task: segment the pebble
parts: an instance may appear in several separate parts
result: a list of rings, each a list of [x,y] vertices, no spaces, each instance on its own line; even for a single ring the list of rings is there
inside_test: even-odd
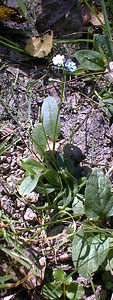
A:
[[[26,221],[30,221],[28,222],[32,221],[36,221],[37,219],[37,214],[36,213],[31,210],[33,209],[27,208],[25,213],[24,216],[24,220]]]
[[[16,203],[17,207],[20,211],[23,211],[25,208],[25,203],[23,202],[18,199],[16,199]]]

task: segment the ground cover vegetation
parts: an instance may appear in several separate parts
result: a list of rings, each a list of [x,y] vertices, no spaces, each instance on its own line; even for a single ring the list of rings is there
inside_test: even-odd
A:
[[[37,79],[32,80],[25,90],[30,96],[28,106],[28,116],[27,120],[16,112],[15,108],[11,108],[7,101],[5,102],[2,96],[0,101],[15,123],[22,131],[21,135],[15,136],[15,129],[8,134],[2,135],[7,127],[7,123],[1,123],[0,128],[1,137],[0,148],[1,163],[8,150],[19,144],[21,148],[22,132],[27,139],[24,149],[24,155],[19,157],[19,166],[21,173],[10,188],[2,177],[1,181],[8,194],[17,201],[20,208],[27,206],[28,217],[25,213],[22,221],[6,213],[1,200],[0,221],[0,270],[0,281],[1,299],[74,299],[112,299],[113,295],[113,231],[112,227],[113,219],[112,163],[107,164],[87,159],[74,141],[74,128],[66,138],[62,138],[62,125],[61,115],[63,105],[66,101],[66,87],[68,83],[76,81],[84,85],[92,86],[88,94],[84,88],[81,93],[90,102],[94,109],[98,109],[112,125],[113,113],[113,47],[112,34],[113,24],[112,20],[113,12],[113,6],[112,1],[85,1],[76,2],[79,14],[81,9],[88,8],[88,13],[84,17],[84,23],[89,16],[91,22],[87,26],[87,31],[81,34],[80,29],[78,37],[71,32],[65,32],[68,23],[63,25],[62,34],[58,34],[63,14],[59,12],[61,8],[59,0],[59,9],[55,16],[59,14],[61,18],[59,24],[57,20],[48,26],[49,15],[46,25],[45,34],[41,32],[41,36],[31,38],[26,30],[19,33],[20,41],[23,33],[26,42],[26,46],[7,37],[0,36],[0,44],[12,51],[19,53],[34,63],[38,62],[40,68],[45,70]],[[39,81],[43,82],[43,90],[48,80],[52,83],[60,83],[60,95],[59,100],[47,92],[42,94],[43,101],[38,109],[38,116],[36,122],[31,122],[31,100],[34,87]],[[42,10],[36,23],[38,28],[43,26],[43,19],[46,13],[51,13],[51,0],[47,7],[47,1],[42,1]],[[27,4],[21,0],[16,1],[28,23],[33,26],[32,21],[27,10]],[[68,8],[65,0],[64,10],[66,14],[69,10],[71,15],[75,2],[71,0]],[[11,87],[13,93],[18,80],[18,71],[15,80]],[[75,114],[79,106],[74,104],[71,109]],[[82,126],[91,112],[91,108],[82,122]],[[30,6],[32,9],[34,1],[30,1]],[[54,38],[53,31],[56,30],[56,38]],[[1,67],[1,73],[4,68],[4,63]],[[18,123],[19,117],[23,124]],[[92,144],[92,159],[94,149]],[[52,69],[52,78],[49,74]],[[10,28],[10,33],[15,29]],[[80,128],[78,124],[76,131]]]

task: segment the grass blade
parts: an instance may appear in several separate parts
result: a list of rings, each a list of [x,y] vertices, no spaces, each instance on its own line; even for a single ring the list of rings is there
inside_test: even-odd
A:
[[[30,18],[27,13],[27,9],[25,4],[23,0],[16,0],[17,2],[17,3],[22,11],[24,15],[28,22],[32,24],[32,22]]]

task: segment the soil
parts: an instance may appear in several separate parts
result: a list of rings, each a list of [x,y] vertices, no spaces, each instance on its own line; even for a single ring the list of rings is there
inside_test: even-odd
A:
[[[18,142],[0,157],[0,161],[1,183],[0,187],[1,201],[1,210],[9,219],[13,218],[17,222],[17,226],[24,229],[40,222],[40,218],[20,197],[18,193],[18,181],[23,177],[24,173],[20,166],[20,159],[24,158],[31,155],[29,135],[32,133],[33,126],[38,122],[40,115],[40,109],[44,99],[47,96],[53,96],[59,104],[61,93],[61,89],[62,71],[58,71],[52,66],[48,66],[51,60],[53,54],[49,56],[49,63],[47,58],[39,60],[30,58],[8,48],[0,46],[0,62],[1,66],[0,77],[0,88],[1,92],[0,103],[0,125],[6,125],[1,133],[1,142],[12,133],[9,141],[11,142],[19,138]],[[65,87],[65,92],[60,114],[61,122],[61,140],[71,140],[73,144],[81,150],[85,158],[82,164],[85,166],[91,166],[95,169],[97,168],[107,172],[107,167],[112,167],[113,145],[113,130],[112,121],[102,111],[98,104],[98,101],[95,95],[90,96],[95,84],[95,89],[100,89],[93,80],[84,81],[73,76],[70,79],[67,75]],[[44,275],[47,281],[54,266],[58,266],[67,271],[72,270],[71,255],[68,245],[61,247],[57,254],[54,250],[55,240],[51,241],[44,243],[44,247],[53,249],[48,256],[47,262],[48,266],[45,275],[45,266],[44,261],[39,261],[40,271],[42,267],[42,274],[37,285],[32,279],[32,288],[44,281]],[[32,293],[25,285],[24,287],[2,292],[0,298],[2,300],[6,300],[6,296],[13,296],[7,299],[19,300],[26,299],[41,299],[35,291]],[[59,234],[64,234],[67,226],[57,225],[49,232],[49,236],[55,235]],[[89,283],[80,277],[77,280],[82,282],[84,286],[88,289],[88,295],[86,294],[83,299],[91,300],[95,298],[89,287]],[[34,255],[42,251],[42,246],[33,242],[32,249]],[[38,196],[33,192],[27,199],[32,204],[37,204]],[[102,287],[99,282],[97,285],[98,296]],[[30,2],[26,0],[29,14],[30,11]],[[32,18],[35,24],[35,17],[32,9]],[[26,233],[23,237],[28,238],[30,234]],[[36,1],[32,4],[36,6]],[[104,86],[104,77],[102,83]],[[8,1],[4,1],[6,5]],[[58,238],[62,239],[62,235]]]

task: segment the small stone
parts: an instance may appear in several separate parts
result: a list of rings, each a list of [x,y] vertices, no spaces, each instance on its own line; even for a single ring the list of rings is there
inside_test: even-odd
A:
[[[32,221],[32,222],[37,220],[37,214],[36,213],[31,210],[33,209],[27,208],[25,213],[24,216],[24,220],[27,221]]]
[[[63,150],[65,157],[68,157],[69,156],[73,161],[76,166],[78,164],[85,159],[85,157],[81,150],[76,146],[72,145],[74,144],[71,145],[67,143],[64,147]]]
[[[16,199],[17,208],[21,210],[24,210],[25,208],[25,203],[21,201],[18,199]]]

